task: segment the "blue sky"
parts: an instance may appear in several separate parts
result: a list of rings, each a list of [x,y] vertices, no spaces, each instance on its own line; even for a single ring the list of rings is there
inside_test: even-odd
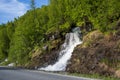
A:
[[[16,17],[21,16],[26,13],[26,11],[30,9],[30,4],[31,0],[0,0],[0,24],[3,23],[5,23],[9,21],[14,20],[14,18],[18,18]],[[43,5],[47,5],[48,4],[48,0],[35,0],[36,6],[37,7],[41,7]]]

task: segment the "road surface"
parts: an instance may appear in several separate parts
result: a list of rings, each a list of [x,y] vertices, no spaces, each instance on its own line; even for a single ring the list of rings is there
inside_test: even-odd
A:
[[[0,80],[94,80],[96,79],[91,79],[79,77],[70,76],[58,74],[45,72],[39,71],[29,70],[25,70],[12,68],[4,67],[0,67]]]

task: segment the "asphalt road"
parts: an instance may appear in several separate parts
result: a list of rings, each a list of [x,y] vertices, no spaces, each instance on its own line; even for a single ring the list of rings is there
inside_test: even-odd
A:
[[[0,67],[0,80],[94,80],[96,79],[91,79],[79,77],[70,76],[58,74],[45,72],[41,71],[27,70],[18,69],[14,68],[2,67]]]

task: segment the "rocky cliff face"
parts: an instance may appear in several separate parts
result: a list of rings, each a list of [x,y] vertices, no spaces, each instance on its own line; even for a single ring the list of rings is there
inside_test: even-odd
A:
[[[118,30],[113,34],[114,33],[108,34],[106,34],[106,35],[99,31],[95,31],[91,32],[85,36],[83,38],[83,43],[82,45],[78,45],[74,50],[71,60],[70,60],[68,65],[67,67],[67,71],[75,73],[74,72],[89,74],[97,73],[101,75],[109,76],[113,75],[112,76],[120,77],[120,22],[118,22],[116,26],[116,30]]]

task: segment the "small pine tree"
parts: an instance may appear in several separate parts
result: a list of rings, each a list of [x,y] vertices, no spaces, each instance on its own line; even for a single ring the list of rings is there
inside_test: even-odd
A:
[[[31,5],[30,6],[32,10],[35,10],[36,6],[35,8],[35,0],[31,0]]]
[[[34,17],[33,22],[35,22],[36,17],[36,13],[35,8],[36,10],[35,1],[36,0],[31,0],[31,4],[30,7],[31,5],[31,10],[33,10],[33,13]]]

